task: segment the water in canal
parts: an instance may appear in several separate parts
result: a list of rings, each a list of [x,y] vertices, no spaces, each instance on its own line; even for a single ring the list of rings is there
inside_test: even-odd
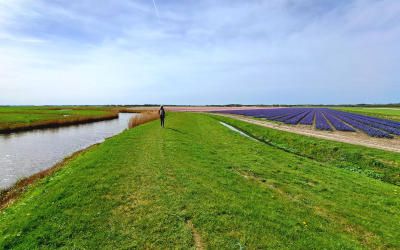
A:
[[[128,127],[129,119],[136,114],[128,114],[120,113],[118,119],[64,127],[56,128],[35,130],[4,135],[0,135],[0,189],[6,188],[14,184],[17,180],[34,174],[52,166],[66,157],[77,151],[97,143],[101,142],[105,139],[121,132]]]

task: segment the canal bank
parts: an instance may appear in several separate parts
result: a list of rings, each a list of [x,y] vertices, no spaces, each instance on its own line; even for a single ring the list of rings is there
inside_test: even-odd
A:
[[[126,113],[120,113],[117,119],[57,128],[44,129],[28,131],[4,135],[0,135],[0,189],[6,189],[21,179],[35,174],[51,167],[61,160],[77,151],[84,149],[94,144],[102,142],[106,138],[111,137],[119,133],[128,128],[129,119],[138,114]]]
[[[0,190],[0,210],[3,209],[9,205],[21,195],[26,191],[29,186],[46,177],[53,174],[81,155],[90,150],[94,148],[101,143],[98,143],[81,150],[80,150],[65,158],[60,162],[49,168],[43,170],[30,176],[23,178],[19,180],[12,186],[2,190]]]
[[[118,118],[119,108],[91,107],[67,106],[0,106],[0,134],[6,134],[37,129],[54,128],[101,121],[114,119]]]

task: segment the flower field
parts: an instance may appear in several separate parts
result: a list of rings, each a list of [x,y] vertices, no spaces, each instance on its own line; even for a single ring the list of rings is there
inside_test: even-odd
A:
[[[220,113],[234,114],[248,116],[281,122],[286,124],[295,125],[300,124],[313,126],[319,130],[333,131],[333,130],[354,132],[361,131],[372,137],[385,138],[392,138],[397,135],[400,135],[400,122],[394,121],[358,114],[324,108],[277,108],[275,109],[240,110],[217,111]]]

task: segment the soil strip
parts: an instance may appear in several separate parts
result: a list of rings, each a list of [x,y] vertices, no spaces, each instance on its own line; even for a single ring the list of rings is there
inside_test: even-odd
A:
[[[193,239],[195,243],[195,249],[200,250],[201,250],[205,249],[200,235],[194,226],[191,220],[188,220],[187,223],[187,225],[191,231],[193,236]]]
[[[363,146],[395,152],[400,152],[400,140],[397,136],[393,139],[379,138],[374,138],[360,132],[324,131],[315,130],[309,126],[305,126],[299,125],[292,126],[288,125],[275,123],[265,120],[259,120],[249,117],[227,114],[214,114],[235,119],[249,123],[261,126],[288,132],[330,140]]]

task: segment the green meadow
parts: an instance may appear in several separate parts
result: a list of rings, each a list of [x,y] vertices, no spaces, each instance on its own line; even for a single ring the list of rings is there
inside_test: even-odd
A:
[[[362,115],[366,115],[387,119],[400,121],[400,107],[334,107],[334,109],[338,109],[344,111],[362,114]]]
[[[111,109],[91,107],[90,108],[84,107],[68,106],[62,107],[56,106],[54,107],[50,106],[46,107],[24,106],[17,107],[13,106],[8,107],[6,106],[0,106],[0,131],[11,131],[21,129],[27,129],[55,124],[60,126],[66,123],[77,123],[104,118],[108,118],[117,115]]]
[[[0,249],[51,249],[55,248],[76,249],[116,249],[282,249],[400,249],[400,217],[399,154],[277,131],[214,115],[185,113],[168,113],[166,129],[161,129],[157,120],[126,131],[99,144],[68,160],[63,168],[29,186],[21,196],[0,211]],[[249,139],[221,125],[221,121],[240,129],[259,141]]]

